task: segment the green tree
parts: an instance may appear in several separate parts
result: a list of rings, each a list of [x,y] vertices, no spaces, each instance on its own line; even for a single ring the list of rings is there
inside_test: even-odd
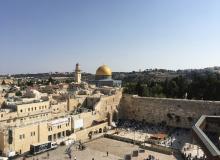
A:
[[[4,79],[2,82],[2,85],[6,85],[6,83]]]
[[[142,85],[141,81],[138,81],[137,85],[136,83],[136,89],[135,87],[136,91],[136,92],[139,96],[143,96],[144,92],[144,89]]]
[[[48,79],[48,84],[51,84],[49,83],[54,84],[54,79],[50,76]]]
[[[152,88],[151,91],[151,95],[155,97],[161,97],[163,94],[163,87],[160,85],[162,84],[156,83],[155,84]]]
[[[27,82],[27,86],[33,86],[33,82],[31,80]]]
[[[22,96],[22,92],[20,91],[18,91],[14,94],[17,96]]]

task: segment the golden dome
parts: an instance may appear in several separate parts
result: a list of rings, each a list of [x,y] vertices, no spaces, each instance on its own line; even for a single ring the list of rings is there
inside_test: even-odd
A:
[[[112,74],[112,72],[110,68],[106,65],[103,65],[99,67],[96,71],[96,75],[101,76],[111,76]]]

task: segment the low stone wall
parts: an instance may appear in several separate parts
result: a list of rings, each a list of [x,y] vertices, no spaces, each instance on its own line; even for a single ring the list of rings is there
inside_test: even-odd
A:
[[[178,150],[174,150],[174,149],[163,146],[161,146],[153,144],[144,145],[142,141],[135,140],[123,137],[120,137],[116,135],[110,134],[105,134],[104,137],[116,140],[121,141],[128,143],[135,144],[139,146],[140,148],[153,151],[156,152],[158,152],[164,154],[171,155],[175,152],[178,152]]]
[[[148,150],[155,152],[158,152],[164,154],[171,155],[175,152],[178,152],[179,154],[179,151],[175,150],[174,149],[162,146],[150,144],[149,146],[145,145],[140,145],[140,148]]]
[[[108,123],[106,122],[104,123],[103,123],[87,128],[86,128],[82,130],[78,131],[75,133],[76,137],[76,140],[80,140],[84,141],[88,140],[89,137],[88,136],[89,133],[92,132],[96,132],[98,131],[99,133],[99,129],[102,129],[102,133],[105,127],[107,128],[108,127]]]
[[[127,138],[118,136],[111,134],[105,134],[104,137],[116,140],[125,142],[134,144],[141,145],[142,142],[140,141]]]

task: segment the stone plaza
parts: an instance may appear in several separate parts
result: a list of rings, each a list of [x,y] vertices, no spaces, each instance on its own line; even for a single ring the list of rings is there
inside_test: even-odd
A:
[[[130,154],[134,151],[139,149],[140,148],[136,145],[123,142],[105,138],[100,138],[94,140],[87,143],[85,143],[86,147],[86,149],[81,151],[77,149],[73,145],[72,150],[73,150],[71,155],[72,155],[71,159],[77,158],[75,159],[79,160],[92,160],[93,157],[94,159],[95,160],[123,160],[126,154]],[[26,158],[21,157],[16,159],[17,160],[24,160],[22,159],[31,160],[47,160],[45,159],[52,160],[68,160],[70,159],[66,153],[65,154],[65,150],[69,147],[67,146],[61,146],[56,149],[48,152],[47,153],[43,153],[32,157]],[[144,151],[146,152],[142,153],[139,157],[133,157],[132,160],[139,160],[145,158],[146,158],[150,155],[151,155],[158,159],[163,160],[177,160],[177,158],[171,155],[167,155],[159,153],[146,150]],[[107,157],[107,153],[108,151],[108,155]],[[48,155],[49,152],[49,157]]]

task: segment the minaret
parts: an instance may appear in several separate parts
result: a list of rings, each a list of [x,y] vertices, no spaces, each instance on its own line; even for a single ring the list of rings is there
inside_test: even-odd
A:
[[[75,82],[79,84],[81,83],[81,72],[79,63],[76,64],[75,73]]]

